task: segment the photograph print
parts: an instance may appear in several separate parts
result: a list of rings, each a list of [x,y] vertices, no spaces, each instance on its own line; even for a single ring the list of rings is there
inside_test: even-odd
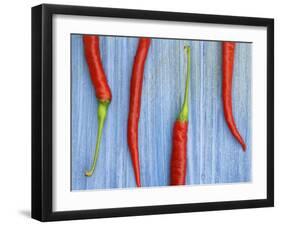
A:
[[[232,183],[251,183],[251,135],[252,101],[251,93],[252,76],[251,71],[252,63],[252,43],[246,42],[167,39],[144,37],[107,36],[95,34],[71,34],[71,177],[71,190],[118,189],[138,189],[142,187],[183,186],[221,185]]]

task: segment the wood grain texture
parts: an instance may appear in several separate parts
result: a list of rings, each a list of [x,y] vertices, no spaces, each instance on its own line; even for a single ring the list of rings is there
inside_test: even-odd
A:
[[[139,128],[139,150],[142,186],[167,186],[169,182],[169,173],[171,150],[172,128],[174,122],[180,109],[184,96],[186,64],[183,48],[184,44],[191,45],[191,69],[189,113],[187,184],[205,184],[247,182],[251,182],[251,117],[252,113],[251,104],[251,43],[238,43],[236,47],[233,83],[233,111],[237,126],[247,145],[247,150],[244,154],[241,147],[231,134],[224,119],[222,106],[221,89],[221,42],[156,39],[152,39],[144,73],[142,101]],[[129,89],[132,67],[138,39],[121,37],[100,37],[100,47],[103,64],[113,96],[104,128],[99,157],[95,171],[92,177],[84,177],[84,171],[90,167],[97,134],[97,102],[88,72],[88,68],[84,56],[82,35],[71,35],[72,115],[71,120],[72,126],[72,160],[72,176],[72,190],[119,188],[135,187],[135,183],[132,165],[127,144],[127,122],[129,98]]]

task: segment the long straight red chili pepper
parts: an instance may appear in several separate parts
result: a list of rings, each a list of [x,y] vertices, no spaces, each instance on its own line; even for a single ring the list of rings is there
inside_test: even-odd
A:
[[[100,55],[99,44],[99,37],[94,35],[90,36],[91,35],[84,35],[83,38],[85,56],[88,66],[90,75],[95,91],[98,102],[98,109],[97,113],[98,119],[98,133],[96,143],[95,151],[93,157],[93,162],[91,166],[90,170],[85,172],[85,176],[91,176],[94,172],[98,157],[99,152],[99,148],[101,140],[103,127],[107,114],[108,107],[111,101],[112,96],[110,88],[107,82]]]
[[[232,107],[232,87],[233,69],[234,61],[235,43],[233,42],[223,42],[222,45],[222,53],[223,57],[222,62],[222,92],[223,106],[225,119],[230,130],[232,134],[241,145],[243,149],[243,151],[246,151],[246,145],[243,139],[238,130],[233,116]]]
[[[128,120],[127,134],[128,144],[131,156],[135,176],[136,184],[139,188],[141,186],[140,173],[140,169],[138,149],[138,125],[140,114],[142,89],[143,77],[144,68],[146,59],[150,45],[151,40],[148,38],[139,38],[138,48],[134,59],[134,63],[133,67],[131,80],[130,85],[130,102]]]
[[[187,167],[187,142],[188,134],[187,136],[188,128],[188,97],[190,77],[190,47],[185,45],[185,51],[187,55],[187,76],[186,81],[185,94],[183,104],[180,112],[174,124],[173,130],[172,145],[171,165],[170,170],[170,185],[185,185],[186,181]]]

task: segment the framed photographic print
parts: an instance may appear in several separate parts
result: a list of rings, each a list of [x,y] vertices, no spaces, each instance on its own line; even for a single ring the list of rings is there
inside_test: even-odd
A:
[[[151,11],[42,4],[32,8],[32,217],[41,221],[48,221],[141,215],[246,208],[274,206],[274,19]]]

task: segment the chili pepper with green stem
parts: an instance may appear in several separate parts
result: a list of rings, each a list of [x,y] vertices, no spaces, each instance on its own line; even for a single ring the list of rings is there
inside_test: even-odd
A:
[[[172,140],[172,153],[171,157],[170,176],[170,185],[185,185],[186,181],[187,169],[187,155],[188,123],[189,104],[188,97],[189,93],[190,73],[190,68],[191,64],[190,57],[190,47],[185,45],[184,49],[187,56],[187,74],[185,92],[184,100],[182,106],[181,110],[175,122],[174,121]]]
[[[99,47],[99,37],[95,35],[84,35],[83,38],[85,57],[87,62],[92,83],[95,89],[96,96],[98,101],[98,109],[97,113],[98,119],[98,131],[95,150],[93,157],[93,161],[90,170],[86,171],[85,174],[87,176],[91,176],[95,169],[98,157],[104,123],[106,119],[109,104],[110,104],[112,97],[111,91],[107,81],[106,76],[102,64]]]

